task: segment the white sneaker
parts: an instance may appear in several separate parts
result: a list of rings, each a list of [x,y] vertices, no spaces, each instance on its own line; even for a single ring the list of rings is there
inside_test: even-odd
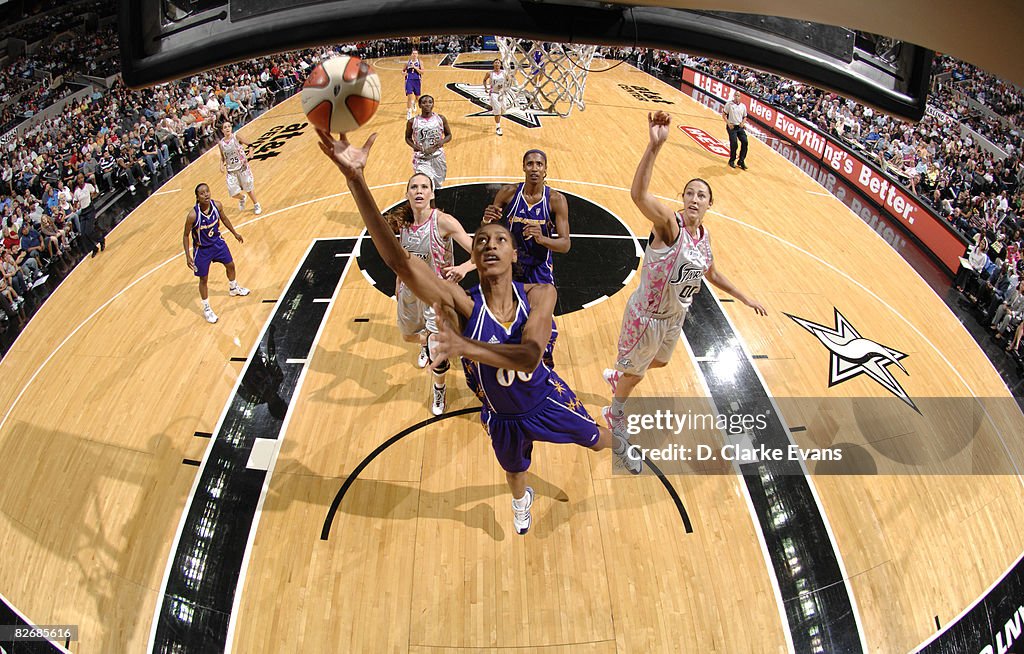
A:
[[[639,449],[632,445],[627,441],[615,435],[615,447],[621,448],[621,452],[616,452],[613,448],[613,456],[617,464],[633,475],[639,475],[642,471],[642,462]]]
[[[496,127],[495,131],[496,135],[500,136],[504,135],[503,134],[501,127],[499,126],[500,127]]]
[[[435,385],[433,388],[433,399],[431,407],[431,411],[434,416],[439,416],[444,413],[446,406],[446,385],[439,388]]]
[[[626,431],[625,416],[615,416],[610,406],[604,406],[601,410],[602,416],[606,422],[606,426],[611,430],[614,436],[628,441],[628,432]]]
[[[262,213],[262,208],[260,203],[257,201],[254,205],[254,214],[258,215]]]
[[[526,505],[524,508],[518,508],[514,498],[512,502],[514,518],[514,524],[517,534],[524,535],[528,532],[532,522],[530,510],[534,499],[534,492],[532,487],[527,486],[525,495]]]
[[[417,367],[422,369],[426,367],[430,363],[429,356],[429,352],[427,346],[422,346],[417,361]]]
[[[246,202],[244,195],[239,201],[238,203],[239,211],[244,211]]]
[[[250,289],[237,285],[233,288],[229,288],[229,296],[246,296],[250,294]]]
[[[621,376],[621,372],[614,369],[605,369],[603,372],[603,379],[610,385],[613,395],[616,393],[618,382]]]
[[[211,307],[206,307],[203,311],[204,316],[207,321],[212,324],[218,322],[218,317],[213,311]]]

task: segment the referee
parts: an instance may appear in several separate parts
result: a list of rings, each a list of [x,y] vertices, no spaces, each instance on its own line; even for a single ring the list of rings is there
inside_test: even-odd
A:
[[[730,147],[729,167],[737,167],[746,170],[745,158],[747,154],[748,146],[747,134],[744,125],[747,113],[744,105],[739,102],[739,92],[734,90],[731,98],[724,107],[722,114],[725,120],[729,137]],[[741,144],[738,160],[737,159],[737,141]]]

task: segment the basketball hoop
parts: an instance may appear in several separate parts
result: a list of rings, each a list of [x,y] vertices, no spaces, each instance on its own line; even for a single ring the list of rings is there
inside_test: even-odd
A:
[[[556,114],[567,118],[574,106],[585,110],[584,92],[587,75],[597,46],[579,44],[545,43],[509,37],[496,36],[496,40],[504,68],[512,75],[516,86],[531,108]]]

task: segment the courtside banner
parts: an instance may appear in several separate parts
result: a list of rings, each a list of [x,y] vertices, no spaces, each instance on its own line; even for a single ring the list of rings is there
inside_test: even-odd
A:
[[[783,111],[769,105],[726,82],[684,66],[682,76],[683,83],[702,90],[725,101],[737,90],[739,101],[746,107],[749,119],[762,126],[768,131],[793,143],[810,155],[821,160],[825,167],[832,170],[875,204],[933,254],[951,272],[955,272],[966,249],[966,241],[947,223],[900,186],[885,176],[860,156],[840,142],[822,133],[815,128]]]

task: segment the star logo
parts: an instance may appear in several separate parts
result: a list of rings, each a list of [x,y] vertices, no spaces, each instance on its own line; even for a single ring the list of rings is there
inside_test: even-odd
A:
[[[908,355],[872,340],[863,337],[835,307],[835,327],[830,327],[809,321],[790,314],[785,314],[816,337],[830,352],[830,367],[829,388],[862,374],[868,376],[919,413],[921,412],[888,369],[888,365],[896,365],[904,374],[910,375],[899,361],[909,356]]]
[[[503,117],[521,126],[529,128],[536,128],[541,127],[540,116],[557,116],[558,114],[530,108],[530,99],[522,90],[513,89],[505,92],[505,110]],[[476,113],[468,114],[467,117],[475,117],[492,116],[490,97],[482,84],[450,83],[445,86],[450,90],[462,96],[484,110]]]

